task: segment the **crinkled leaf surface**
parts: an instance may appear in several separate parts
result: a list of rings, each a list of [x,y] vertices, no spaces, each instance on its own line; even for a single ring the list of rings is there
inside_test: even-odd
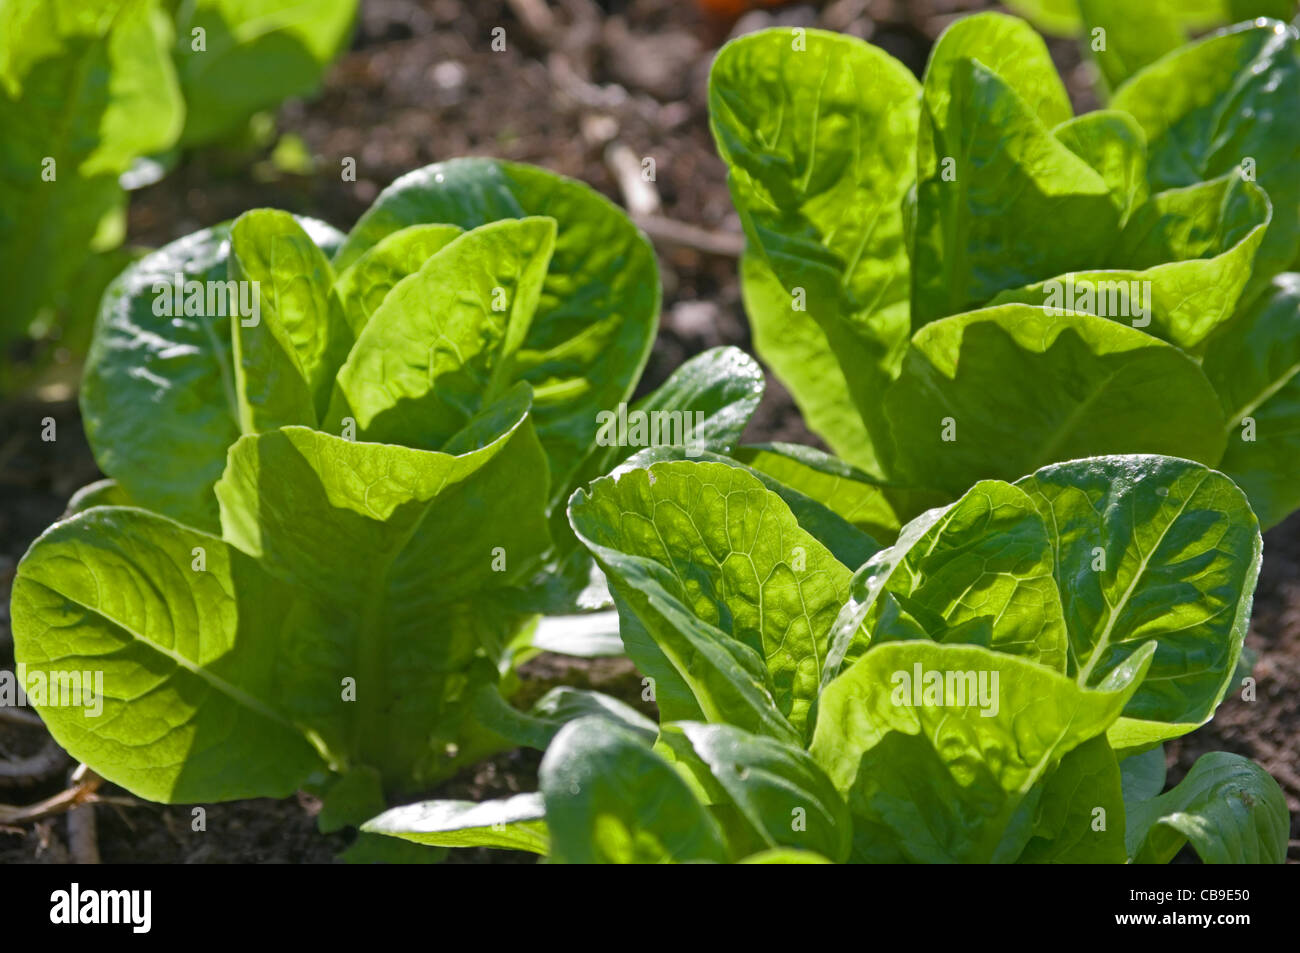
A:
[[[388,235],[367,251],[338,275],[334,289],[354,337],[358,335],[391,290],[400,280],[418,271],[432,255],[461,234],[464,230],[454,225],[427,224],[410,226]]]
[[[1157,649],[1149,671],[1111,733],[1111,743],[1118,749],[1178,736],[1212,717],[1235,670],[1249,616],[1262,548],[1258,525],[1242,492],[1222,474],[1186,460],[1136,455],[1051,465],[1018,482],[1041,510],[1056,553],[1056,573],[1070,638],[1070,674],[1080,686],[1094,686],[1154,641]]]
[[[734,449],[763,395],[766,380],[758,363],[741,349],[729,346],[709,349],[686,360],[660,386],[627,409],[626,415],[618,409],[606,409],[597,415],[595,445],[581,467],[574,482],[580,487],[607,473],[638,451],[639,446],[681,446],[694,459],[708,452],[727,454]],[[558,510],[552,520],[552,532],[557,540],[568,537],[567,514]],[[638,418],[643,422],[642,430],[636,430]]]
[[[789,508],[799,526],[824,546],[836,560],[846,566],[860,565],[882,548],[873,538],[822,503],[760,470],[747,466],[733,458],[707,451],[688,456],[679,447],[642,450],[625,462],[625,468],[644,468],[660,462],[687,460],[722,464],[743,470],[757,478],[763,486],[778,496]]]
[[[914,338],[900,377],[883,398],[898,447],[899,470],[919,483],[960,493],[980,478],[1015,479],[1047,463],[1109,453],[1152,452],[1215,463],[1223,453],[1222,412],[1216,395],[1198,366],[1187,355],[1145,333],[1092,315],[1068,313],[1054,316],[1027,305],[1009,304],[952,317],[927,325]],[[945,430],[955,430],[955,440],[944,440]]]
[[[576,494],[569,507],[573,527],[603,568],[620,602],[620,617],[633,613],[653,641],[647,645],[628,637],[635,632],[625,626],[623,636],[630,655],[650,677],[667,667],[687,684],[698,708],[687,705],[683,717],[726,722],[751,731],[788,740],[803,728],[820,682],[832,622],[847,593],[849,571],[800,525],[785,503],[749,472],[722,463],[681,461],[622,471]],[[668,718],[679,718],[678,710],[661,697],[661,709]]]
[[[300,692],[305,677],[290,664],[295,656],[309,656],[318,643],[303,629],[302,596],[265,575],[250,557],[214,537],[140,509],[101,506],[54,526],[38,539],[21,563],[13,586],[12,609],[16,659],[31,673],[102,672],[103,711],[96,717],[80,706],[36,704],[51,734],[73,757],[94,764],[97,773],[145,798],[167,802],[210,801],[259,796],[288,796],[314,772],[325,770],[324,746],[311,744]],[[337,681],[322,705],[339,698]],[[205,569],[193,569],[201,553]]]
[[[882,469],[875,450],[861,438],[873,428],[873,393],[894,374],[908,333],[909,285],[902,202],[913,177],[918,85],[907,69],[887,54],[857,39],[816,30],[806,30],[804,49],[795,49],[789,31],[773,29],[734,40],[719,53],[710,73],[710,117],[715,140],[729,171],[729,186],[746,231],[748,249],[743,269],[746,305],[763,353],[810,413],[813,425],[850,461],[875,473]],[[833,408],[849,393],[867,424],[867,432]],[[837,358],[843,370],[836,374],[829,370]]]
[[[907,519],[930,507],[945,502],[944,494],[891,485],[878,481],[841,459],[811,447],[783,442],[740,446],[733,454],[737,460],[824,505],[876,539],[885,540],[895,537]]]
[[[1154,190],[1193,185],[1239,168],[1250,158],[1253,176],[1271,200],[1275,216],[1258,254],[1256,288],[1262,288],[1272,274],[1290,266],[1300,249],[1300,112],[1293,107],[1300,98],[1300,36],[1294,26],[1263,19],[1231,27],[1170,53],[1135,75],[1118,90],[1111,105],[1134,115],[1145,130],[1149,144],[1149,176]]]
[[[555,246],[529,333],[516,355],[517,376],[535,389],[534,421],[549,460],[554,498],[566,499],[574,472],[590,448],[592,423],[597,412],[629,399],[644,365],[657,327],[660,298],[658,270],[652,246],[621,210],[585,185],[537,168],[492,159],[454,159],[408,173],[387,187],[353,228],[335,260],[336,268],[345,269],[386,236],[407,226],[425,223],[450,224],[469,229],[503,219],[547,216],[559,223]]]
[[[555,220],[536,217],[491,223],[461,235],[425,261],[418,271],[398,282],[369,320],[337,375],[337,387],[323,428],[338,433],[346,416],[355,419],[360,439],[428,449],[440,448],[481,409],[497,400],[517,377],[517,353],[533,318],[555,240]]]
[[[1115,721],[1142,678],[1154,646],[1135,654],[1100,687],[1089,690],[1037,663],[982,648],[911,641],[890,643],[871,649],[827,687],[821,696],[811,753],[849,803],[854,822],[854,859],[860,861],[967,862],[1008,862],[1017,859],[1034,834],[1034,812],[1044,793],[1038,784],[1070,752],[1101,734]]]
[[[827,682],[871,644],[902,638],[931,638],[938,642],[976,643],[1005,653],[1027,657],[1063,673],[1067,660],[1066,627],[1054,572],[1055,562],[1051,537],[1031,498],[1024,491],[1005,483],[983,480],[948,508],[926,514],[904,529],[895,545],[876,554],[853,575],[850,597],[835,624],[834,639],[822,682]],[[903,611],[921,631],[916,634],[898,631],[895,615]]]
[[[123,272],[105,293],[83,379],[80,401],[88,439],[101,470],[117,480],[131,501],[189,524],[215,532],[218,508],[210,490],[225,468],[227,449],[241,434],[233,363],[229,306],[207,311],[207,283],[226,282],[229,256],[229,225],[220,225],[188,235],[150,254]],[[298,220],[315,242],[324,244],[340,237],[328,225],[308,219]],[[175,285],[178,273],[184,282],[204,282],[202,307]],[[181,313],[173,307],[179,290]],[[164,307],[159,297],[167,297],[172,307]]]

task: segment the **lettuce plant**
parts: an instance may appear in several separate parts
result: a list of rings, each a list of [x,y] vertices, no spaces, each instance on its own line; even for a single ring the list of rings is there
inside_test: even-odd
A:
[[[818,505],[731,459],[685,460],[671,450],[641,454],[570,500],[570,521],[606,574],[618,604],[626,650],[651,681],[663,722],[657,734],[597,717],[572,722],[556,735],[542,763],[539,793],[486,804],[431,802],[392,809],[365,829],[426,844],[503,846],[535,851],[558,861],[1144,862],[1167,862],[1187,840],[1206,862],[1282,862],[1290,823],[1281,789],[1259,766],[1229,753],[1205,755],[1181,783],[1164,793],[1164,743],[1206,723],[1233,683],[1261,556],[1260,529],[1242,492],[1226,477],[1195,462],[1151,455],[1106,456],[1051,465],[1013,483],[982,480],[952,504],[927,510],[883,548],[835,522]],[[856,572],[840,556],[871,550]]]
[[[1138,70],[1187,42],[1191,33],[1257,17],[1269,16],[1284,20],[1295,14],[1295,0],[1148,0],[1141,4],[1126,3],[1122,0],[1008,0],[1007,6],[1028,19],[1043,32],[1063,36],[1080,36],[1082,47],[1095,63],[1106,88],[1116,87]]]
[[[935,498],[951,500],[982,478],[1012,479],[1053,462],[1094,455],[1141,452],[1180,456],[1222,469],[1245,489],[1263,525],[1272,526],[1300,504],[1300,384],[1297,255],[1300,247],[1300,123],[1292,106],[1300,94],[1300,45],[1295,28],[1267,19],[1234,27],[1167,54],[1120,85],[1108,109],[1075,117],[1042,41],[1022,20],[983,13],[954,23],[936,43],[921,83],[886,53],[853,38],[814,31],[769,30],[738,39],[720,51],[711,73],[710,120],[747,238],[741,286],[759,352],[788,386],[810,426],[878,493],[880,512],[894,511],[890,533]]]
[[[29,673],[104,672],[103,716],[34,700],[54,737],[77,759],[144,798],[171,802],[285,795],[305,785],[325,789],[327,823],[363,819],[382,806],[382,794],[425,786],[483,755],[510,746],[511,717],[546,741],[562,720],[592,706],[631,718],[619,705],[579,693],[546,698],[531,715],[506,704],[541,613],[571,604],[565,578],[543,591],[532,579],[559,558],[550,520],[584,469],[610,451],[596,443],[598,411],[631,397],[658,322],[659,289],[653,249],[621,211],[586,187],[536,168],[475,158],[425,167],[392,183],[346,237],[319,223],[264,209],[184,237],[126,269],[104,296],[81,395],[87,434],[108,481],[78,495],[74,515],[43,533],[20,563],[11,598],[16,659]],[[677,399],[701,412],[719,450],[735,441],[725,422],[735,401],[751,410],[762,382],[752,362],[715,352],[694,360],[648,400]]]
[[[124,238],[126,193],[132,167],[142,158],[216,140],[260,110],[313,90],[350,35],[357,0],[327,0],[306,4],[292,0],[3,0],[0,4],[0,144],[0,279],[9,290],[0,306],[0,348],[20,340],[57,341],[81,355],[99,294],[130,257],[118,247]],[[16,383],[0,375],[0,390]],[[8,362],[0,362],[0,374],[8,373]]]

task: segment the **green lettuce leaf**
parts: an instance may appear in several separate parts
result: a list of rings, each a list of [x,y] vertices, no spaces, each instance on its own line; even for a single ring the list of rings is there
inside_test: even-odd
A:
[[[1300,398],[1300,274],[1285,273],[1276,277],[1267,293],[1221,328],[1207,346],[1203,369],[1220,396],[1226,420],[1227,448],[1218,466],[1244,490],[1264,529],[1275,525],[1300,505]]]
[[[226,285],[230,244],[230,225],[223,224],[188,235],[142,258],[116,278],[103,299],[82,383],[80,405],[88,439],[100,468],[117,482],[132,502],[199,528],[217,531],[217,506],[210,490],[225,468],[227,448],[242,434],[232,352],[231,303]],[[341,236],[326,224],[302,218],[299,222],[316,243],[324,244]],[[213,309],[208,308],[209,289],[221,290],[220,300],[213,294]],[[202,282],[197,295],[188,282]]]
[[[467,232],[446,245],[395,286],[365,326],[337,376],[337,387],[322,429],[339,433],[345,417],[355,418],[359,439],[430,449],[441,447],[482,408],[494,403],[517,378],[517,353],[532,321],[555,240],[555,221],[545,217],[497,222]]]
[[[823,772],[804,750],[769,738],[749,734],[729,725],[677,722],[663,726],[660,743],[700,782],[703,789],[715,796],[708,803],[733,805],[748,829],[749,837],[771,850],[780,847],[802,849],[842,863],[848,857],[853,829],[846,804]]]
[[[1149,671],[1109,736],[1117,750],[1175,737],[1208,720],[1224,696],[1234,673],[1248,621],[1262,548],[1258,525],[1241,490],[1221,474],[1189,461],[1147,456],[1100,458],[1046,467],[1017,483],[1039,506],[1056,552],[1056,574],[1070,639],[1069,675],[1081,686],[1095,686],[1154,641],[1157,647]]]
[[[643,673],[680,690],[667,694],[656,688],[661,711],[669,719],[719,721],[788,741],[798,739],[821,680],[832,622],[847,594],[849,570],[799,524],[787,505],[750,472],[721,463],[678,461],[623,470],[574,495],[568,512],[575,531],[596,557],[618,599],[627,651]]]
[[[56,334],[64,322],[72,329],[89,324],[94,311],[73,310],[93,256],[117,247],[125,233],[124,194],[117,180],[137,156],[168,148],[180,132],[184,108],[167,50],[172,31],[156,0],[9,0],[0,9],[0,175],[0,280],[7,289],[0,307],[0,347],[8,348],[16,339]],[[6,384],[11,369],[8,360],[0,362],[0,385]]]
[[[729,187],[748,236],[744,277],[746,305],[764,356],[794,389],[803,409],[833,406],[849,394],[867,424],[865,429],[839,414],[810,415],[812,425],[855,464],[877,475],[883,466],[866,435],[876,440],[872,394],[893,376],[908,332],[909,286],[902,203],[913,177],[918,85],[904,66],[883,52],[856,39],[809,29],[802,37],[806,48],[793,49],[790,32],[772,29],[735,40],[720,50],[710,73],[710,118],[716,144],[729,170]],[[828,371],[835,358],[853,373]]]
[[[1129,854],[1134,863],[1166,863],[1189,841],[1203,862],[1211,864],[1285,863],[1291,821],[1282,790],[1269,774],[1250,760],[1226,752],[1214,752],[1200,757],[1182,782],[1166,793],[1130,808],[1126,840]]]
[[[16,657],[29,673],[56,679],[61,672],[103,672],[96,690],[103,711],[31,698],[53,736],[73,757],[93,764],[101,776],[151,800],[169,802],[213,801],[260,796],[286,797],[339,757],[304,724],[295,689],[302,677],[283,665],[305,639],[299,596],[263,573],[254,560],[217,538],[136,508],[97,507],[47,530],[20,563],[11,598]],[[324,701],[340,698],[337,681]],[[204,569],[194,569],[201,554]]]
[[[542,796],[538,793],[525,793],[503,799],[478,802],[447,800],[428,801],[390,809],[361,826],[362,832],[386,835],[425,845],[447,847],[484,847],[522,850],[545,855],[550,847]]]
[[[1043,790],[1037,796],[1038,809],[1035,818],[1032,836],[1016,863],[1068,863],[1073,864],[1124,863],[1127,858],[1125,847],[1125,801],[1123,797],[1120,767],[1104,736],[1096,736],[1065,755],[1057,766],[1039,784]]]
[[[338,270],[346,269],[389,234],[412,225],[438,222],[469,229],[500,220],[544,215],[559,223],[555,246],[532,323],[516,357],[517,377],[533,386],[535,427],[548,455],[554,501],[563,501],[571,490],[573,474],[589,450],[592,423],[597,413],[629,399],[646,361],[657,325],[661,291],[653,247],[621,210],[583,184],[531,166],[488,159],[458,159],[422,168],[399,178],[384,190],[349,234],[334,263]]]
[[[720,828],[680,775],[636,736],[595,716],[573,721],[559,733],[543,758],[539,778],[551,840],[551,861],[561,863],[661,863],[727,860],[727,851]]]
[[[1004,483],[984,480],[949,507],[930,511],[904,528],[896,544],[874,555],[853,575],[849,599],[835,622],[834,635],[822,680],[826,684],[871,645],[892,640],[926,638],[945,643],[972,643],[1034,660],[1063,673],[1067,666],[1067,632],[1057,585],[1052,539],[1032,500],[1024,491]]]
[[[192,145],[219,139],[255,113],[293,97],[314,93],[327,67],[349,43],[357,6],[356,0],[315,0],[307,5],[296,0],[188,0],[175,6],[177,35],[174,50],[177,70],[188,108],[181,144]],[[202,48],[198,48],[197,30],[202,30]]]
[[[428,224],[411,226],[388,235],[339,274],[334,287],[349,326],[355,339],[397,282],[418,271],[431,256],[462,233],[463,229],[453,225]]]
[[[827,686],[820,700],[811,753],[849,803],[854,822],[854,859],[860,862],[1010,862],[1019,857],[1034,834],[1034,813],[1045,789],[1038,785],[1067,754],[1106,732],[1139,685],[1156,646],[1135,653],[1098,688],[1086,688],[1037,663],[978,647],[905,641],[874,647]]]
[[[228,271],[231,281],[251,284],[250,292],[258,305],[255,313],[230,322],[233,345],[234,386],[242,432],[251,433],[292,425],[316,426],[333,387],[335,373],[352,345],[352,335],[329,295],[334,276],[328,259],[298,222],[290,214],[266,208],[245,213],[231,226]]]
[[[915,336],[900,378],[885,395],[884,402],[899,449],[899,470],[918,485],[933,485],[957,495],[980,478],[1015,479],[1048,463],[1108,453],[1154,452],[1215,464],[1221,457],[1225,441],[1219,400],[1198,366],[1179,350],[1137,330],[1092,315],[1069,313],[1054,316],[1032,306],[1011,304],[932,322]]]
[[[926,71],[918,143],[918,173],[913,267],[913,327],[981,305],[1004,289],[1018,287],[1075,267],[1100,265],[1120,220],[1106,181],[1050,131],[1071,116],[1064,89],[1040,38],[1021,21],[994,14],[982,14],[954,23],[937,42]]]
[[[1154,191],[1188,186],[1246,168],[1272,201],[1274,217],[1258,254],[1254,290],[1262,289],[1271,275],[1292,265],[1300,251],[1300,116],[1293,107],[1300,95],[1300,35],[1295,27],[1272,20],[1262,19],[1229,28],[1176,50],[1137,73],[1115,93],[1112,107],[1130,112],[1143,127],[1149,143],[1148,174]]]
[[[1191,353],[1198,353],[1207,337],[1231,318],[1251,279],[1252,265],[1273,215],[1265,194],[1233,171],[1213,181],[1159,193],[1134,211],[1109,254],[1109,270],[1072,273],[996,296],[994,304],[1016,301],[1104,316],[1140,328]]]

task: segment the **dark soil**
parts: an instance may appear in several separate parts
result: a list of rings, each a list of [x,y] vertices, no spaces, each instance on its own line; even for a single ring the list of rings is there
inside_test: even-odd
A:
[[[661,216],[733,237],[739,230],[708,130],[704,94],[708,63],[732,25],[707,17],[689,0],[564,0],[550,5],[558,22],[550,33],[529,32],[505,0],[365,0],[353,47],[333,68],[318,99],[288,103],[278,112],[276,130],[305,142],[314,167],[304,174],[288,172],[270,158],[272,141],[254,150],[211,149],[189,156],[160,183],[133,194],[128,240],[153,247],[256,206],[273,206],[323,219],[346,231],[388,182],[415,167],[460,155],[488,155],[534,163],[582,179],[616,200],[623,200],[605,153],[612,142],[654,159]],[[1252,703],[1230,695],[1211,725],[1169,747],[1172,780],[1182,776],[1199,754],[1219,748],[1237,752],[1261,762],[1286,790],[1294,825],[1300,825],[1300,698],[1291,687],[1300,683],[1300,516],[1269,532],[1248,645],[1257,652],[1258,698]],[[123,801],[96,807],[99,851],[104,862],[332,862],[351,836],[317,834],[311,797],[208,805],[206,834],[191,831],[191,809],[140,803],[109,786],[100,791]],[[12,666],[7,595],[17,561],[35,536],[61,513],[71,492],[99,476],[83,434],[68,383],[0,409],[0,667]],[[688,356],[715,345],[750,346],[732,257],[665,240],[657,241],[665,290],[662,325],[642,388],[654,387]],[[869,38],[919,73],[934,37],[956,16],[990,4],[955,0],[841,0],[747,14],[746,28],[769,23],[827,27]],[[529,663],[530,695],[560,683],[596,686],[634,703],[640,681],[627,662],[580,663],[549,656]],[[523,750],[494,758],[441,787],[440,796],[479,799],[535,789],[539,754]],[[18,827],[0,827],[0,863],[67,861],[68,823],[59,817]],[[813,442],[783,388],[773,377],[746,439]],[[1078,51],[1070,41],[1052,41],[1051,49],[1079,110],[1096,107]],[[0,722],[0,759],[35,755],[48,740],[42,729]],[[0,788],[0,803],[27,804],[65,789],[70,762],[36,785]],[[455,852],[453,862],[517,862],[528,858],[502,850]],[[356,160],[357,182],[343,182],[339,170],[345,156]],[[491,51],[491,30],[506,28],[507,50]],[[44,417],[56,419],[57,440],[40,440]]]

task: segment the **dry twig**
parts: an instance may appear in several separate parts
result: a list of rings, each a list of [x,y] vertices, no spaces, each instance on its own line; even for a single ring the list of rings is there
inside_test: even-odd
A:
[[[725,257],[739,257],[744,249],[744,237],[740,233],[708,230],[702,227],[655,215],[635,219],[636,224],[656,243],[688,248],[707,254]]]
[[[55,816],[83,804],[93,803],[99,800],[96,792],[103,783],[103,779],[83,765],[75,772],[72,786],[62,792],[31,805],[19,807],[0,803],[0,825],[28,823]]]

